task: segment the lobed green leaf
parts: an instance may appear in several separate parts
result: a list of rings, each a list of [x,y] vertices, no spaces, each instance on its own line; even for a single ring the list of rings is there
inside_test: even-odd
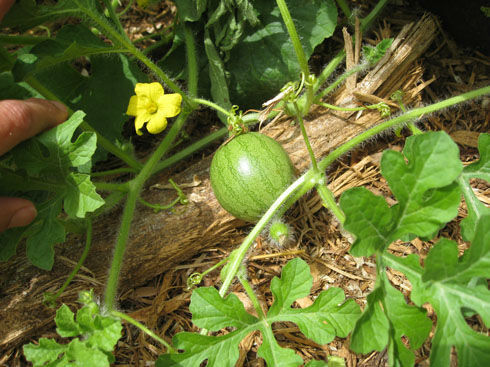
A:
[[[271,289],[274,296],[274,302],[265,318],[259,319],[247,313],[243,305],[235,295],[231,294],[222,299],[214,287],[196,289],[192,294],[190,309],[193,315],[193,322],[198,326],[214,331],[228,327],[233,327],[234,331],[218,336],[207,336],[188,333],[179,333],[173,338],[174,348],[184,350],[183,353],[161,355],[156,363],[157,367],[170,366],[195,366],[207,359],[207,366],[233,366],[238,358],[238,345],[243,338],[254,331],[261,331],[263,341],[258,350],[258,356],[264,359],[268,365],[281,367],[302,365],[303,361],[293,350],[280,347],[273,334],[271,327],[273,322],[288,321],[295,322],[307,337],[321,344],[329,342],[336,336],[345,337],[349,333],[360,314],[360,307],[352,300],[346,301],[342,289],[333,288],[321,293],[312,306],[304,309],[291,308],[292,302],[309,294],[312,283],[312,278],[308,266],[303,260],[296,258],[287,263],[282,272],[281,278],[273,278]]]
[[[405,273],[413,287],[411,298],[418,306],[428,302],[432,305],[437,315],[437,324],[433,338],[430,358],[432,366],[440,367],[450,365],[452,347],[455,347],[459,366],[465,366],[486,365],[490,363],[490,338],[470,328],[465,319],[464,311],[469,309],[473,313],[479,314],[486,326],[490,325],[490,294],[486,280],[489,276],[490,240],[489,242],[490,215],[485,215],[480,220],[476,228],[474,240],[470,248],[462,257],[458,258],[457,244],[445,239],[438,242],[431,250],[427,256],[424,269],[419,264],[417,255],[411,255],[406,258],[399,258],[392,255],[385,255],[386,264]]]
[[[365,189],[350,189],[341,196],[340,206],[346,215],[345,228],[355,235],[356,239],[351,248],[351,253],[356,256],[369,256],[375,253],[382,253],[390,243],[398,239],[413,235],[423,237],[432,236],[446,223],[456,216],[460,200],[460,190],[455,182],[462,170],[458,147],[445,132],[430,132],[422,135],[412,136],[407,139],[403,154],[393,151],[384,151],[381,162],[381,170],[398,202],[389,209],[382,198],[377,198]]]
[[[22,229],[8,230],[0,235],[0,240],[4,245],[0,254],[0,260],[6,261],[15,253],[15,249],[19,241],[23,238],[27,238],[27,256],[34,265],[46,270],[50,270],[54,261],[54,245],[65,240],[66,232],[63,224],[59,217],[63,207],[69,218],[85,218],[88,212],[93,212],[104,204],[104,200],[96,193],[95,186],[90,180],[90,176],[80,172],[87,170],[91,163],[91,159],[96,149],[96,137],[94,133],[81,133],[73,143],[73,137],[77,128],[83,121],[85,114],[78,110],[64,123],[16,146],[2,162],[4,167],[0,171],[0,176],[5,183],[2,189],[2,195],[19,196],[19,191],[34,202],[38,211],[38,215],[33,223]]]
[[[461,176],[462,176],[458,182],[463,192],[468,212],[467,216],[461,223],[461,229],[463,238],[467,241],[472,241],[476,228],[478,222],[483,215],[490,215],[490,208],[484,205],[475,194],[470,184],[469,180],[472,178],[478,178],[490,182],[490,134],[481,133],[479,137],[478,142],[478,148],[480,155],[480,159],[477,161],[465,167]]]
[[[72,339],[68,344],[59,344],[52,339],[41,338],[38,345],[31,343],[24,346],[24,354],[27,360],[33,363],[33,367],[44,366],[63,366],[105,367],[109,367],[114,360],[112,353],[115,345],[121,336],[122,326],[120,320],[101,315],[95,302],[91,299],[82,308],[78,310],[76,318],[70,308],[64,304],[57,310],[55,320],[57,333],[63,337],[80,337]]]

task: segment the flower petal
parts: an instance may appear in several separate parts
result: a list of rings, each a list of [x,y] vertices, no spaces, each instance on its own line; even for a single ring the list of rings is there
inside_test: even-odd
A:
[[[138,135],[142,135],[141,131],[140,131],[146,122],[150,120],[151,116],[149,113],[143,113],[137,115],[134,124],[135,122],[135,128],[136,132]]]
[[[162,86],[160,83],[154,82],[152,83],[137,83],[135,87],[135,91],[136,95],[141,96],[145,96],[149,98],[154,101],[157,101],[160,96],[164,95],[164,91]]]
[[[166,117],[173,117],[177,115],[181,112],[181,107],[182,95],[177,93],[160,96],[157,101],[158,107],[158,113],[162,113]]]
[[[138,101],[139,97],[137,96],[131,96],[127,109],[126,114],[132,116],[137,116],[138,112]]]
[[[160,112],[160,109],[156,114],[152,115],[147,125],[146,126],[148,132],[152,134],[157,134],[161,132],[166,128],[167,124],[167,120],[164,114]]]

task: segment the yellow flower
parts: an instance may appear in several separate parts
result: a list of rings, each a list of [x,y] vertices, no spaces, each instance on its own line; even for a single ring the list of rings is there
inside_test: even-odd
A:
[[[167,118],[176,116],[180,113],[182,97],[179,93],[165,95],[161,84],[155,82],[153,83],[136,83],[135,90],[136,95],[131,97],[129,103],[126,114],[131,116],[135,116],[135,128],[138,135],[142,135],[141,130],[146,122],[147,131],[153,134],[159,133],[165,129],[167,125]]]

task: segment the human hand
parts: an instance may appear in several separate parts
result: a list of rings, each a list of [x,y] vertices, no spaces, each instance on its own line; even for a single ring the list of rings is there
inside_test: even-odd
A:
[[[66,120],[68,116],[67,108],[60,102],[33,98],[24,101],[18,100],[6,100],[0,101],[0,156],[8,151],[19,143],[45,130],[55,126]],[[37,214],[34,204],[28,200],[20,198],[0,197],[0,232],[9,228],[25,226],[32,222]],[[2,8],[1,7],[3,0],[0,0],[0,13]]]
[[[0,21],[2,20],[4,16],[8,11],[15,1],[16,0],[0,0]]]

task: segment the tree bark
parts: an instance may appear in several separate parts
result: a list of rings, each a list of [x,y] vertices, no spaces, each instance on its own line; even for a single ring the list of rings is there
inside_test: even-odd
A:
[[[246,224],[235,219],[221,208],[214,196],[209,183],[209,166],[212,157],[207,157],[172,178],[176,183],[184,187],[198,179],[199,184],[189,185],[184,191],[189,200],[189,205],[179,206],[173,211],[162,211],[156,214],[149,208],[141,206],[137,209],[120,279],[119,291],[123,293],[167,271],[173,266],[186,260],[199,253],[203,249],[214,246],[235,246],[243,239],[236,230]],[[18,248],[18,254],[11,261],[0,265],[1,298],[0,303],[0,351],[24,342],[35,332],[52,321],[55,311],[43,305],[43,292],[58,290],[83,250],[84,237],[71,235],[67,243],[57,246],[55,264],[51,272],[42,271],[30,265],[24,255],[24,249]],[[358,83],[355,90],[338,90],[333,103],[344,106],[355,105],[360,99],[377,97],[387,99],[396,89],[403,89],[407,92],[404,104],[408,105],[417,99],[420,88],[415,89],[416,82],[420,82],[422,71],[410,73],[415,63],[435,38],[436,28],[434,20],[429,16],[424,16],[420,21],[406,25],[396,38],[386,56]],[[92,248],[83,268],[63,296],[62,301],[66,303],[74,302],[79,289],[94,288],[97,294],[101,294],[105,283],[120,222],[120,208],[96,220],[93,230],[94,236]],[[319,158],[370,127],[378,123],[381,119],[377,111],[364,112],[359,119],[352,113],[332,113],[318,108],[306,118],[306,128],[314,151]],[[309,158],[298,124],[292,126],[289,119],[267,125],[261,132],[274,138],[286,149],[298,171],[303,172],[310,166]],[[175,197],[175,191],[147,188],[143,195],[145,200],[154,203],[170,203]],[[162,173],[151,183],[167,184],[167,177]]]

